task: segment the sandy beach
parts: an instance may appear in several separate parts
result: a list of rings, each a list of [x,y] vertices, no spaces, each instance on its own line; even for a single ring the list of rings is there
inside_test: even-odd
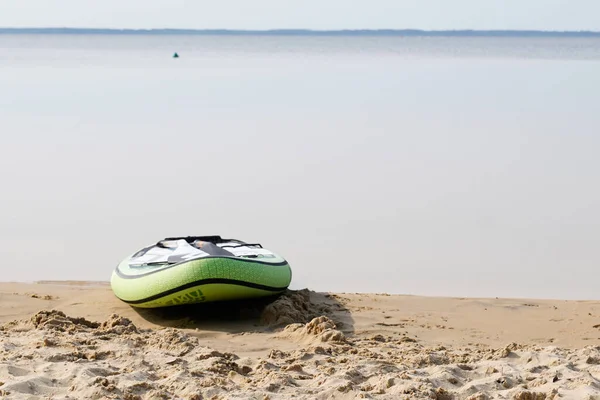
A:
[[[309,290],[289,291],[277,298],[237,303],[211,304],[156,310],[137,310],[115,298],[107,283],[79,282],[0,283],[0,398],[29,399],[326,399],[372,398],[377,399],[600,399],[600,301],[454,298],[423,297],[381,294],[317,293]]]

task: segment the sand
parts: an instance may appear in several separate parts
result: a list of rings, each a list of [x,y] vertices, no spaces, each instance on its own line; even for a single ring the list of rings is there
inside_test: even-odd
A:
[[[159,310],[137,310],[117,300],[106,283],[76,282],[44,282],[31,284],[0,282],[0,398],[31,399],[342,399],[366,398],[381,399],[600,399],[600,302],[511,299],[440,298],[380,294],[316,293],[309,290],[290,291],[279,297],[257,301],[183,307]]]

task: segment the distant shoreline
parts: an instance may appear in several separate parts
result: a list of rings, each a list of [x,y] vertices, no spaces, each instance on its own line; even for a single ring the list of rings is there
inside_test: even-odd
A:
[[[186,35],[241,36],[367,36],[371,37],[375,36],[442,37],[563,37],[567,38],[578,37],[600,37],[600,32],[590,31],[549,31],[527,30],[443,30],[435,31],[412,29],[397,30],[393,29],[367,30],[325,30],[291,29],[253,30],[205,29],[200,30],[192,29],[112,29],[90,28],[0,28],[0,34],[85,34],[108,35]]]

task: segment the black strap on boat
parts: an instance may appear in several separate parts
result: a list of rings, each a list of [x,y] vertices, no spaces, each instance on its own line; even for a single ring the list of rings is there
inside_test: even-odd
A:
[[[168,237],[160,241],[186,240],[189,243],[199,240],[212,243],[221,243],[225,241],[220,236],[216,235],[212,235],[208,236],[196,236],[174,237]]]
[[[244,247],[248,246],[249,247],[253,247],[258,246],[262,248],[262,245],[258,243],[243,243],[245,244],[240,244],[224,245],[220,247],[225,248],[231,248]]]
[[[163,242],[168,241],[182,240],[186,240],[188,243],[192,243],[198,240],[215,244],[231,242],[234,242],[238,244],[232,245],[221,246],[224,247],[231,247],[254,246],[258,246],[262,248],[262,245],[257,243],[253,244],[249,244],[237,239],[224,239],[217,235],[212,235],[208,236],[192,236],[172,237],[168,237],[158,242],[156,246],[164,248]]]

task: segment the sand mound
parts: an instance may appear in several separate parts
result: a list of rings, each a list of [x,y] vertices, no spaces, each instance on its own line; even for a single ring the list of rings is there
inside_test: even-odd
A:
[[[49,311],[40,311],[31,318],[31,321],[34,327],[40,329],[54,329],[62,332],[66,331],[83,330],[98,328],[100,324],[86,320],[85,318],[74,318],[66,316],[63,312],[55,310]]]
[[[12,321],[0,326],[0,331],[27,331],[31,329],[44,329],[53,330],[61,332],[72,332],[82,330],[86,330],[98,328],[101,324],[89,321],[83,318],[74,318],[66,316],[63,312],[55,310],[43,311],[39,312],[26,320],[18,320]]]
[[[323,343],[342,343],[346,342],[346,337],[341,331],[337,330],[334,322],[326,316],[320,316],[305,324],[294,323],[286,326],[280,336],[283,337],[293,338],[299,341],[306,343],[320,342]]]
[[[116,314],[112,314],[107,320],[100,324],[99,329],[101,333],[110,334],[116,334],[121,335],[127,333],[137,333],[138,331],[137,327],[127,318],[122,317]]]
[[[310,294],[308,290],[304,289],[305,290],[295,291],[288,290],[281,295],[278,299],[266,306],[261,315],[261,324],[273,327],[279,327],[294,323],[304,323],[308,322],[313,314],[310,298]]]
[[[93,332],[98,335],[109,334],[114,334],[121,335],[127,333],[137,333],[138,331],[132,321],[126,318],[113,314],[105,321],[101,323],[90,321],[84,318],[76,318],[67,316],[62,311],[54,310],[45,310],[37,313],[28,320],[21,320],[13,321],[3,325],[0,330],[7,331],[26,331],[30,329],[38,329],[69,333],[80,332]]]
[[[262,312],[260,320],[261,324],[274,328],[281,328],[291,324],[305,324],[318,317],[325,316],[329,318],[333,318],[333,313],[331,305],[319,299],[313,299],[318,296],[313,292],[307,289],[295,291],[288,290],[282,294],[279,298],[267,305]],[[342,324],[338,322],[337,325]]]

